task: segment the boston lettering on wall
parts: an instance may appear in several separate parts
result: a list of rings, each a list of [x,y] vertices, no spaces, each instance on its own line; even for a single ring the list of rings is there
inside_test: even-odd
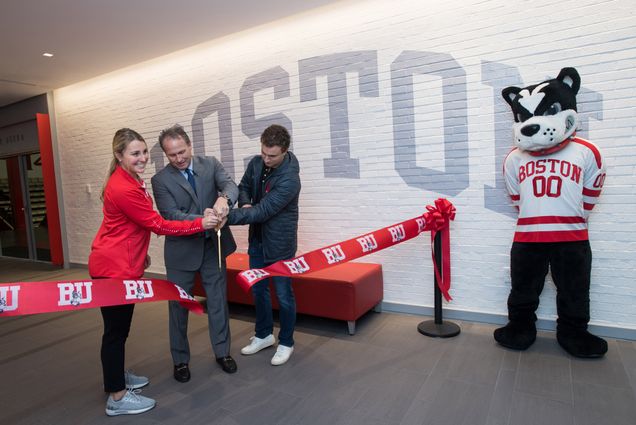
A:
[[[448,53],[406,50],[400,53],[388,66],[390,73],[394,169],[408,186],[448,196],[456,196],[469,187],[469,166],[468,90],[465,69]],[[329,122],[324,122],[329,128],[331,152],[323,160],[324,178],[360,179],[360,160],[351,156],[350,150],[347,74],[357,75],[360,98],[380,97],[378,53],[374,49],[329,54],[298,60],[299,93],[291,93],[289,72],[280,66],[272,67],[247,77],[240,88],[240,128],[249,139],[257,139],[264,128],[273,123],[284,125],[293,133],[294,122],[282,112],[256,118],[255,94],[263,90],[273,90],[274,100],[295,96],[301,103],[318,99],[317,83],[318,77],[326,77]],[[484,207],[495,212],[513,217],[517,216],[508,200],[501,171],[503,160],[512,146],[511,133],[512,117],[500,94],[502,89],[511,85],[523,86],[523,80],[516,67],[500,63],[481,61],[481,83],[491,88],[494,120],[493,149],[496,179],[495,186],[484,185]],[[443,112],[443,127],[444,171],[416,164],[416,148],[427,145],[427,140],[416,136],[416,106],[414,78],[419,75],[431,76],[439,79],[441,86],[440,102]],[[222,91],[218,91],[197,106],[192,117],[192,137],[195,154],[205,153],[206,135],[204,129],[204,120],[217,113],[218,135],[207,137],[219,144],[221,161],[230,175],[236,178],[232,128],[231,99]],[[579,136],[586,137],[590,118],[602,120],[602,94],[581,88],[579,95]],[[165,166],[163,153],[157,143],[151,150],[152,159],[158,171]]]

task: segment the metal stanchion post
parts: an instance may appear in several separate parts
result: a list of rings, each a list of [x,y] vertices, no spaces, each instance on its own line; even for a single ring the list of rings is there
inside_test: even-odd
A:
[[[448,321],[444,322],[442,316],[442,295],[438,285],[437,276],[438,275],[434,274],[434,320],[423,321],[418,326],[418,331],[422,334],[431,337],[447,338],[457,336],[460,332],[460,327],[456,324]],[[434,241],[434,252],[438,273],[442,276],[442,249],[441,232],[437,232]]]

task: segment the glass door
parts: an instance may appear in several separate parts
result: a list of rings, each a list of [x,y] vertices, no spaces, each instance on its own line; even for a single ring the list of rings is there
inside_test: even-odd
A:
[[[41,165],[38,152],[0,159],[0,255],[4,256],[46,261],[51,261],[46,210],[45,206]]]
[[[29,241],[24,213],[24,200],[19,157],[16,156],[0,160],[0,254],[4,256],[23,258],[29,258]]]
[[[24,164],[27,180],[30,220],[33,234],[35,259],[43,261],[50,261],[51,259],[47,213],[45,202],[45,198],[43,177],[41,160],[39,152],[30,154],[24,155]]]

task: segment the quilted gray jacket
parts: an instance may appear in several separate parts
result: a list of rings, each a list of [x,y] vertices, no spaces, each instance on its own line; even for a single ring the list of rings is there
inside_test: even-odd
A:
[[[250,224],[249,238],[250,246],[260,237],[262,243],[265,263],[269,264],[277,261],[294,257],[297,249],[297,235],[299,212],[298,204],[301,187],[299,172],[300,168],[298,160],[292,152],[288,151],[282,163],[272,171],[263,183],[260,182],[264,164],[260,155],[255,156],[249,163],[239,185],[238,208],[231,210],[227,222],[232,225]],[[239,208],[246,204],[251,204],[252,208]]]

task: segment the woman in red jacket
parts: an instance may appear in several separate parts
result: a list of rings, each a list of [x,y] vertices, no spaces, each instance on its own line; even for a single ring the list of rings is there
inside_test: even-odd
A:
[[[115,133],[112,146],[114,156],[110,166],[109,176],[102,193],[103,207],[103,221],[93,242],[88,262],[91,278],[140,279],[151,261],[147,254],[151,232],[161,235],[187,235],[213,228],[219,223],[214,214],[188,221],[165,221],[153,208],[152,200],[140,175],[144,172],[149,156],[147,145],[139,133],[125,127]],[[154,400],[137,394],[134,390],[148,384],[148,379],[124,370],[125,345],[132,319],[134,304],[101,307],[104,326],[104,333],[102,338],[101,355],[105,391],[109,393],[106,408],[106,415],[137,414],[151,409],[156,405]]]

